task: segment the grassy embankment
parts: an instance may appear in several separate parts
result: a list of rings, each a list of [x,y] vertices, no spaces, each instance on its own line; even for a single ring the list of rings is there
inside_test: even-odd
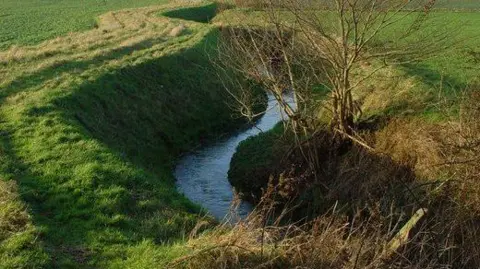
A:
[[[175,245],[199,219],[199,209],[176,191],[171,170],[176,158],[182,153],[227,130],[237,127],[240,122],[233,120],[220,83],[214,75],[207,56],[216,40],[216,30],[207,24],[167,17],[157,14],[179,6],[174,4],[106,13],[99,17],[97,28],[86,32],[73,33],[31,46],[16,46],[0,52],[0,139],[2,210],[0,214],[0,262],[2,268],[102,267],[143,268],[153,265],[161,267],[184,250]],[[3,48],[10,43],[29,43],[73,30],[79,30],[91,26],[92,16],[108,9],[124,7],[128,2],[107,2],[106,8],[71,9],[67,12],[64,8],[81,5],[64,1],[52,6],[45,4],[32,7],[35,16],[10,14],[9,20],[1,20],[2,25],[12,21],[11,30],[20,25],[25,26],[24,31],[2,43]],[[172,17],[196,14],[195,20],[205,21],[213,15],[211,6],[166,14]],[[58,27],[51,31],[38,31],[43,22],[60,27],[60,19],[74,22],[72,28]],[[0,5],[10,9],[17,7],[13,0]],[[159,1],[135,1],[135,6]],[[31,21],[21,24],[26,17]]]
[[[357,97],[363,100],[363,120],[386,118],[402,118],[410,120],[416,119],[428,123],[440,123],[445,120],[445,106],[453,113],[458,111],[460,92],[477,83],[480,76],[480,45],[479,38],[480,13],[467,11],[459,12],[442,11],[436,11],[426,24],[425,32],[437,30],[441,27],[446,31],[451,31],[452,37],[456,39],[456,46],[443,51],[439,54],[416,63],[403,65],[394,69],[388,68],[379,72],[377,76],[363,84],[362,89],[357,92]],[[242,142],[232,160],[232,168],[229,172],[230,181],[245,191],[251,188],[259,189],[265,186],[269,176],[275,169],[274,164],[280,159],[283,146],[279,145],[273,145],[283,133],[282,128],[277,128],[268,133],[259,135]],[[216,18],[215,22],[223,24],[235,24],[240,25],[244,22],[249,22],[261,25],[262,13],[258,11],[251,11],[245,9],[226,11]],[[470,3],[462,2],[453,3],[444,1],[439,3],[439,7],[471,8]],[[381,39],[389,39],[388,34],[394,34],[397,29],[392,29]],[[477,2],[474,7],[480,7]]]

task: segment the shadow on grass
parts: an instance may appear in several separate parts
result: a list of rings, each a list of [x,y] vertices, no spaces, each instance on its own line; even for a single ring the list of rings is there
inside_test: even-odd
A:
[[[173,55],[123,68],[99,78],[93,82],[82,85],[71,95],[65,98],[54,100],[53,104],[67,113],[77,121],[97,139],[117,150],[121,155],[151,171],[155,171],[158,166],[170,167],[173,163],[171,156],[176,156],[239,124],[230,117],[231,111],[225,103],[226,96],[208,57],[213,51],[218,32],[212,31],[196,46]]]
[[[216,3],[206,5],[197,7],[183,8],[178,9],[162,13],[162,15],[167,17],[180,19],[199,22],[202,23],[208,23],[216,16],[217,12],[218,4]]]
[[[425,64],[419,63],[414,63],[410,64],[405,64],[400,67],[408,74],[406,75],[410,76],[419,77],[423,83],[434,89],[438,89],[442,88],[447,96],[452,96],[457,91],[466,87],[465,83],[460,81],[452,76],[445,74],[440,73],[438,70],[435,70]]]
[[[65,95],[50,94],[49,101],[41,105],[28,105],[23,111],[21,120],[8,123],[16,149],[8,151],[8,159],[20,161],[8,166],[12,169],[19,169],[14,176],[18,183],[22,197],[30,206],[35,224],[43,229],[40,238],[45,242],[54,267],[105,264],[105,259],[116,259],[125,255],[127,248],[145,240],[160,244],[179,239],[197,222],[200,209],[176,191],[170,167],[178,155],[222,131],[238,126],[238,122],[232,120],[229,107],[225,104],[222,85],[214,74],[206,54],[209,43],[216,40],[218,32],[212,31],[196,46],[171,55],[124,67],[104,75],[93,81],[86,81]],[[35,84],[59,75],[49,69],[28,79],[35,79]],[[8,90],[9,95],[24,90],[30,85],[19,81]],[[105,60],[121,56],[129,50],[107,56]],[[68,72],[79,66],[76,62],[61,71]],[[85,62],[81,65],[88,69],[89,63]]]
[[[49,263],[50,258],[45,249],[42,240],[31,240],[41,235],[37,227],[31,225],[28,215],[23,215],[26,210],[23,205],[14,200],[17,194],[8,195],[8,191],[22,193],[15,188],[8,189],[9,184],[1,182],[0,189],[1,195],[6,195],[0,198],[2,206],[0,220],[2,224],[0,227],[0,254],[1,264],[7,268],[45,268]],[[4,130],[4,126],[0,126],[0,181],[7,182],[18,177],[18,175],[22,174],[28,169],[17,157],[13,152],[13,147],[11,141],[11,136],[9,132]]]
[[[358,123],[362,129],[368,126],[372,127],[377,124],[383,125],[389,118],[400,117],[422,117],[431,119],[436,121],[445,116],[445,109],[449,108],[454,109],[458,102],[459,93],[463,90],[467,89],[467,84],[454,76],[447,74],[443,74],[439,71],[423,63],[405,64],[397,67],[405,73],[395,79],[385,88],[385,92],[389,93],[393,96],[388,96],[388,106],[378,109],[367,111]],[[415,78],[416,85],[410,88],[409,87],[407,92],[401,82],[408,78]],[[382,98],[373,101],[374,103]]]
[[[0,98],[3,99],[8,96],[36,86],[41,85],[45,82],[63,74],[68,74],[73,72],[80,73],[90,69],[99,67],[105,64],[105,62],[116,59],[120,59],[125,56],[130,55],[134,52],[139,50],[151,48],[151,47],[160,42],[167,42],[164,37],[155,38],[149,39],[127,46],[116,48],[111,50],[107,53],[96,56],[88,60],[80,61],[82,60],[73,61],[63,60],[55,63],[48,67],[41,69],[38,71],[20,76],[10,83],[2,88],[0,94]]]

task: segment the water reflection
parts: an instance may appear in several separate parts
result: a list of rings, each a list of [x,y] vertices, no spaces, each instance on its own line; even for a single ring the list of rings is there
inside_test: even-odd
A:
[[[235,134],[228,138],[219,141],[212,145],[200,149],[185,156],[181,159],[176,167],[175,174],[177,181],[177,189],[184,194],[191,200],[201,205],[212,215],[221,221],[229,212],[233,194],[232,187],[229,182],[227,176],[231,159],[237,147],[240,142],[263,131],[266,131],[274,127],[276,123],[282,120],[282,115],[273,98],[269,98],[268,108],[265,114],[256,124],[256,126]],[[245,217],[252,210],[252,206],[246,202],[242,202],[238,210],[239,217]]]

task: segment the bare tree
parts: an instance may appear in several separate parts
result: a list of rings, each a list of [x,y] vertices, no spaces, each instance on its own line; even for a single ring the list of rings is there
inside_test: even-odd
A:
[[[318,120],[320,111],[327,111],[331,129],[351,138],[354,131],[356,116],[361,115],[361,104],[354,99],[354,92],[369,78],[386,66],[419,60],[445,48],[448,35],[447,31],[437,31],[428,26],[428,16],[435,4],[434,0],[259,0],[256,6],[259,11],[238,24],[223,29],[223,39],[219,49],[222,63],[245,77],[257,81],[270,95],[274,96],[282,109],[289,118],[294,133],[308,137],[314,135],[320,125]],[[229,93],[235,96],[244,112],[249,112],[248,95],[243,87],[229,87]],[[286,101],[283,92],[292,91],[295,101],[295,107]],[[365,62],[371,63],[369,68],[362,67]]]

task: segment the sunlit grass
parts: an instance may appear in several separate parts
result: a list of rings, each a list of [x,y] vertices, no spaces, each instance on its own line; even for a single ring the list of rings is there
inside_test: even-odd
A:
[[[218,34],[211,26],[195,22],[172,20],[158,15],[174,5],[119,12],[106,14],[100,17],[98,29],[57,38],[37,45],[12,48],[0,53],[0,103],[0,128],[2,137],[0,174],[3,180],[17,181],[19,198],[25,202],[27,215],[31,219],[32,239],[28,244],[38,244],[42,260],[28,259],[31,250],[20,246],[12,251],[0,253],[25,260],[25,267],[33,267],[39,264],[58,267],[115,267],[144,268],[144,264],[161,264],[181,253],[178,246],[173,248],[171,244],[182,240],[199,219],[199,208],[176,191],[171,167],[179,155],[239,124],[231,116],[230,109],[225,102],[222,86],[213,72],[209,59]],[[184,26],[183,30],[172,33],[181,22]],[[151,253],[151,257],[146,260],[144,253]]]
[[[147,6],[165,4],[169,0],[84,0],[80,1],[72,0],[48,1],[26,0],[3,0],[0,4],[0,49],[4,49],[15,44],[32,44],[66,34],[70,32],[75,32],[94,28],[96,24],[95,17],[108,11]]]

